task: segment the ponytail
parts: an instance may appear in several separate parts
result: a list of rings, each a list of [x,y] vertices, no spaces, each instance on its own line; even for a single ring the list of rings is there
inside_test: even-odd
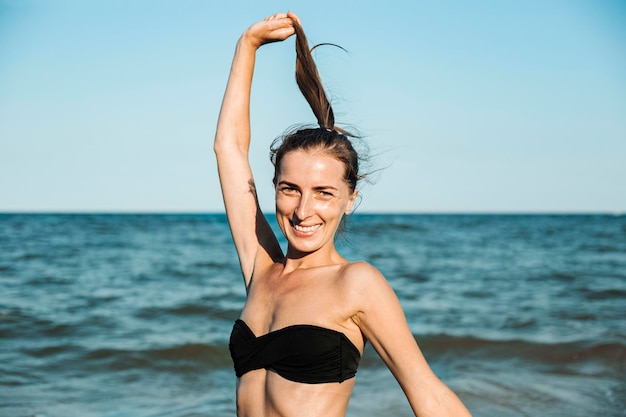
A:
[[[309,49],[308,42],[301,25],[297,22],[293,22],[296,36],[296,80],[300,90],[309,104],[317,120],[320,127],[330,130],[335,130],[335,125],[334,114],[329,100],[326,94],[319,74],[311,53],[313,49]]]

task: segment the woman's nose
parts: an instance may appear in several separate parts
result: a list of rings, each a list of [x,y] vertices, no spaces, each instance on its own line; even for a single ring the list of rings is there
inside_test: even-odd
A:
[[[298,203],[296,210],[296,215],[299,220],[303,220],[310,216],[312,211],[312,202],[310,196],[306,195],[307,194],[302,194]]]

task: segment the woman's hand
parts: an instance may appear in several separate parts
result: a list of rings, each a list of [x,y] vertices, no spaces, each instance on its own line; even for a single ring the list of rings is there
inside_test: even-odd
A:
[[[277,13],[271,16],[266,17],[263,21],[258,22],[254,24],[244,32],[241,40],[246,42],[251,46],[256,49],[265,44],[275,42],[282,41],[288,38],[295,33],[294,26],[294,21],[299,22],[299,18],[292,12],[286,13]]]

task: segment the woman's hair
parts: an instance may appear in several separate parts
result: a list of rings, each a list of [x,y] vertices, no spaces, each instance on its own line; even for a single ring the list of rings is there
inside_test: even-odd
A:
[[[273,183],[276,184],[281,165],[282,158],[290,151],[320,149],[344,163],[346,170],[344,179],[352,191],[356,190],[357,183],[361,178],[359,171],[359,157],[348,136],[355,137],[348,132],[335,126],[334,115],[331,104],[327,97],[315,63],[308,45],[307,39],[301,26],[298,22],[294,21],[294,25],[296,37],[296,80],[300,90],[309,104],[317,120],[319,127],[315,128],[301,128],[287,133],[273,142],[271,147],[270,156],[275,169]]]

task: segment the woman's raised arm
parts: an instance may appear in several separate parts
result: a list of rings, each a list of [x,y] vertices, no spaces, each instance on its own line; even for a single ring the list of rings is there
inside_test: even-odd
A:
[[[256,53],[257,49],[264,44],[283,40],[294,34],[293,19],[297,19],[296,15],[282,13],[271,16],[247,29],[238,41],[218,121],[214,145],[225,207],[233,239],[237,250],[244,279],[247,287],[255,269],[261,264],[268,264],[282,257],[282,252],[276,238],[259,208],[254,181],[248,158],[250,139],[250,93]]]

